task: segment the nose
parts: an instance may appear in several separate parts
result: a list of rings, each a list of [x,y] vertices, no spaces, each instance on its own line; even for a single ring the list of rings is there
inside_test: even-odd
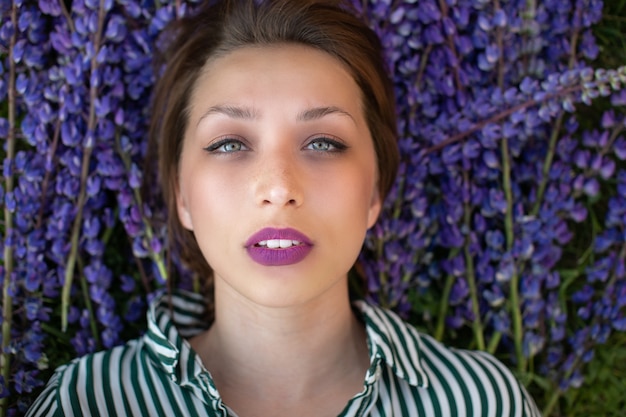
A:
[[[281,156],[273,156],[268,158],[260,164],[254,183],[256,203],[260,206],[274,206],[278,207],[289,206],[297,207],[301,205],[303,201],[303,191],[301,187],[301,177],[295,159],[294,155],[289,154]]]

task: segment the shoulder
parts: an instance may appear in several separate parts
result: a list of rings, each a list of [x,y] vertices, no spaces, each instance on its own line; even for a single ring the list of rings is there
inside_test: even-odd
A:
[[[145,361],[151,361],[142,350],[142,338],[131,341],[124,345],[78,358],[67,364],[57,368],[41,394],[36,400],[26,416],[57,416],[90,415],[89,410],[100,410],[106,415],[124,415],[127,394],[138,388],[137,375],[143,371]]]
[[[447,347],[428,335],[420,334],[422,343],[421,358],[429,376],[429,380],[433,388],[445,392],[449,396],[457,397],[460,395],[466,398],[466,403],[471,402],[474,409],[479,403],[481,409],[496,409],[496,415],[509,416],[539,416],[540,414],[533,400],[509,368],[492,355],[484,351],[466,350]]]
[[[446,346],[428,335],[418,332],[416,328],[403,320],[393,312],[362,302],[355,304],[363,313],[371,343],[379,350],[395,379],[408,385],[406,392],[411,391],[415,401],[425,401],[433,406],[431,415],[458,415],[477,416],[486,415],[532,417],[540,415],[532,399],[510,370],[494,357],[486,352],[457,349]],[[412,379],[410,375],[418,375]]]

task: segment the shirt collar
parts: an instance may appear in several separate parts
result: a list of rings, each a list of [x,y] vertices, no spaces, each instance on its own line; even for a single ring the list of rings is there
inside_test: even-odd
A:
[[[409,384],[416,387],[428,387],[429,383],[427,375],[421,363],[421,339],[416,329],[404,322],[401,318],[391,311],[369,304],[364,301],[358,300],[353,303],[354,307],[362,313],[362,317],[365,323],[370,351],[370,360],[373,365],[378,358],[383,360],[392,370],[397,377],[405,380]]]
[[[148,329],[143,338],[145,349],[155,365],[160,367],[173,382],[193,392],[195,396],[211,406],[219,416],[229,416],[228,411],[223,403],[213,380],[197,355],[185,339],[200,333],[207,328],[208,324],[204,318],[205,306],[205,300],[201,295],[181,290],[173,292],[171,296],[165,293],[158,294],[150,304],[147,313]]]
[[[171,296],[162,292],[156,295],[148,307],[147,318],[148,329],[144,337],[144,341],[148,351],[165,372],[170,375],[175,381],[180,382],[181,377],[186,380],[197,375],[188,375],[187,372],[189,368],[184,364],[178,369],[179,359],[183,356],[200,364],[199,360],[185,339],[195,335],[207,328],[207,323],[203,320],[204,306],[204,300],[201,295],[186,291],[175,291]],[[198,365],[196,374],[202,369]]]
[[[148,328],[144,338],[147,349],[156,361],[175,381],[182,383],[194,379],[203,368],[198,358],[184,339],[199,333],[207,328],[207,324],[203,319],[205,300],[200,295],[185,291],[175,291],[171,297],[166,294],[159,294],[150,305],[147,314]],[[419,333],[394,313],[362,301],[355,301],[353,305],[357,311],[361,313],[367,331],[371,365],[366,379],[372,382],[378,378],[377,364],[382,360],[392,369],[396,376],[417,387],[428,387],[428,377],[421,364],[420,348],[421,342]],[[188,359],[198,362],[194,375],[187,375],[187,364],[179,364],[181,349]]]

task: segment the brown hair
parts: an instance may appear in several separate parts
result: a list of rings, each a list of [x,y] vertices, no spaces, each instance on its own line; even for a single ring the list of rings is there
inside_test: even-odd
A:
[[[175,21],[166,33],[171,39],[159,62],[164,64],[164,70],[157,78],[150,136],[158,151],[158,166],[163,195],[167,206],[170,246],[187,266],[211,285],[211,270],[200,251],[193,234],[181,225],[176,212],[176,195],[180,155],[184,136],[188,121],[188,105],[196,80],[208,61],[245,46],[290,43],[302,44],[324,51],[342,62],[354,78],[361,90],[365,115],[374,144],[378,167],[378,187],[382,200],[387,195],[395,179],[398,163],[395,104],[392,86],[386,71],[377,35],[340,0],[227,0],[218,2],[208,1],[190,16]]]

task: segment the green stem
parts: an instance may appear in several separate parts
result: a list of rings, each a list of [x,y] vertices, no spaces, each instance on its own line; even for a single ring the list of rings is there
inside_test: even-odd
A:
[[[491,337],[489,342],[487,346],[487,352],[494,354],[501,340],[502,334],[501,332],[495,332]]]
[[[531,27],[532,23],[536,17],[536,10],[537,8],[535,0],[526,0],[526,8],[521,14],[524,24],[521,26],[525,28]],[[523,68],[524,68],[523,72],[528,75],[530,64],[527,52],[522,56]],[[528,30],[524,30],[524,35],[522,39],[523,44],[522,46],[522,50],[528,50],[528,42],[529,34]],[[532,33],[532,37],[536,36],[536,33]]]
[[[539,185],[535,203],[532,209],[531,214],[532,216],[536,216],[540,210],[547,185],[549,177],[549,173],[554,157],[564,115],[562,113],[556,118],[554,129],[552,130],[547,154],[543,164],[541,181]]]
[[[47,323],[43,322],[40,323],[42,329],[48,334],[58,341],[61,341],[69,346],[70,342],[70,337],[68,337],[67,333],[64,333],[58,330],[59,329]]]
[[[435,339],[440,341],[444,339],[443,338],[445,327],[445,318],[447,314],[448,308],[448,302],[450,294],[455,278],[454,276],[450,274],[446,278],[439,309],[437,323],[436,328],[434,334]]]
[[[80,189],[77,202],[77,212],[72,227],[70,252],[65,270],[64,282],[62,292],[62,314],[61,320],[62,331],[66,332],[68,324],[68,313],[70,302],[71,291],[74,275],[74,271],[78,256],[80,231],[82,226],[83,210],[87,199],[86,186],[87,179],[89,172],[89,164],[94,145],[95,137],[87,139],[83,152]],[[100,0],[98,15],[98,25],[94,40],[95,51],[91,59],[91,73],[95,72],[98,66],[97,55],[100,48],[105,16],[105,0]],[[98,96],[98,90],[96,85],[90,85],[90,103],[87,127],[87,135],[95,135],[96,127],[95,102]]]
[[[518,369],[521,373],[526,370],[527,360],[524,356],[523,351],[523,330],[521,308],[519,290],[519,276],[516,271],[511,279],[510,298],[510,304],[513,328],[513,336],[517,361]]]
[[[514,242],[514,204],[512,191],[511,170],[511,158],[507,138],[502,138],[500,143],[502,160],[502,174],[503,188],[506,200],[506,210],[504,222],[507,252],[512,250]],[[513,325],[513,336],[519,371],[524,371],[526,367],[526,362],[523,353],[522,345],[523,339],[523,332],[521,306],[519,295],[519,274],[516,269],[511,279],[510,294],[510,306]],[[500,53],[498,61],[498,78],[497,80],[500,91],[504,92],[504,45],[502,29],[497,27],[496,36]],[[490,342],[489,349],[495,351],[499,337],[493,337]],[[495,7],[498,11],[500,7],[499,0],[495,0]],[[527,3],[530,10],[534,11],[534,3]]]
[[[472,322],[472,327],[478,351],[479,350],[485,350],[485,344],[482,321],[480,312],[475,272],[473,258],[470,249],[470,236],[468,235],[465,240],[464,245],[464,254],[466,266],[467,281],[469,287],[473,316],[474,314],[474,319]],[[466,201],[464,204],[464,222],[467,230],[471,230],[471,209],[470,204]],[[464,180],[466,184],[469,184],[468,172],[464,170]]]
[[[546,405],[542,411],[542,415],[547,416],[551,415],[552,411],[553,410],[562,394],[561,390],[557,388],[551,395],[549,400]]]
[[[1,373],[5,386],[9,386],[11,362],[11,355],[8,349],[11,339],[11,330],[13,314],[13,302],[9,290],[13,268],[13,245],[5,244],[3,249],[4,269],[4,276],[2,300],[2,312],[3,316],[2,327],[2,350],[0,354],[0,363]],[[14,30],[10,40],[8,56],[9,70],[8,89],[7,93],[8,103],[8,132],[6,148],[6,160],[12,164],[15,157],[16,143],[16,71],[13,55],[13,47],[17,41],[17,31]],[[5,205],[4,214],[5,236],[13,234],[13,215]],[[5,179],[5,193],[12,192],[14,188],[14,179],[11,173]],[[4,417],[8,409],[8,398],[1,398],[0,403],[0,417]],[[17,27],[17,6],[13,1],[11,12],[11,19],[13,27]]]
[[[147,218],[143,215],[142,202],[140,195],[138,190],[134,190],[135,197],[138,202],[141,211],[142,221],[145,227],[147,240],[146,245],[149,255],[151,259],[156,265],[160,275],[165,281],[168,276],[167,269],[165,265],[165,262],[160,253],[155,252],[152,247],[151,242],[154,236],[154,233],[150,224]]]
[[[563,120],[564,114],[560,113],[555,122],[555,125],[551,133],[548,150],[542,170],[542,178],[539,186],[535,203],[531,212],[531,215],[536,216],[540,209],[547,184],[550,170],[556,150],[556,144],[557,144]],[[570,41],[570,57],[568,65],[572,69],[576,64],[576,53],[579,37],[579,31],[574,29]],[[581,9],[577,9],[575,13],[580,13]]]
[[[465,243],[464,250],[466,264],[467,280],[468,282],[474,319],[472,322],[472,327],[478,351],[479,350],[485,351],[485,343],[483,331],[483,327],[480,313],[477,288],[475,280],[475,275],[473,259],[469,249],[469,243]]]
[[[133,195],[141,216],[142,222],[145,228],[146,236],[147,240],[146,247],[151,260],[155,263],[160,274],[163,279],[167,279],[168,274],[167,271],[166,263],[161,254],[154,251],[152,247],[151,242],[154,236],[154,232],[149,219],[145,216],[143,208],[143,200],[139,188],[135,188],[133,191]],[[129,153],[124,152],[119,141],[120,137],[116,134],[116,143],[118,151],[127,171],[130,172],[132,163],[128,154]]]
[[[97,321],[93,309],[93,307],[89,293],[89,290],[85,275],[83,271],[83,267],[82,260],[78,257],[78,261],[80,273],[80,283],[83,296],[87,310],[89,315],[90,326],[98,351],[101,347],[100,340],[97,324]]]
[[[454,283],[455,279],[454,275],[449,274],[446,278],[442,295],[440,302],[438,314],[437,323],[434,334],[435,339],[442,341],[445,329],[445,319],[447,315],[449,304],[449,299],[451,290]],[[449,255],[449,259],[453,258],[458,255],[460,250],[458,248],[454,248]]]
[[[80,226],[77,226],[78,220],[82,220],[82,211],[81,198],[79,198],[78,207],[78,211],[72,231],[70,255],[69,254],[65,272],[61,298],[62,302],[62,313],[61,328],[64,333],[67,329],[68,325],[68,314],[70,303],[71,290],[74,274],[74,269],[78,255],[78,241]]]
[[[510,154],[508,144],[508,139],[504,138],[501,142],[502,163],[503,177],[503,191],[504,191],[507,204],[505,216],[505,232],[507,248],[509,251],[512,247],[514,242],[513,205],[513,200],[511,178]]]
[[[517,270],[513,274],[510,285],[510,306],[513,328],[513,337],[518,367],[519,371],[525,371],[526,367],[526,359],[523,354],[523,332],[521,306],[519,292],[519,274]],[[505,231],[507,250],[511,250],[514,242],[513,201],[511,178],[510,154],[507,139],[503,138],[501,142],[502,163],[503,177],[503,187],[507,204],[505,216]]]

